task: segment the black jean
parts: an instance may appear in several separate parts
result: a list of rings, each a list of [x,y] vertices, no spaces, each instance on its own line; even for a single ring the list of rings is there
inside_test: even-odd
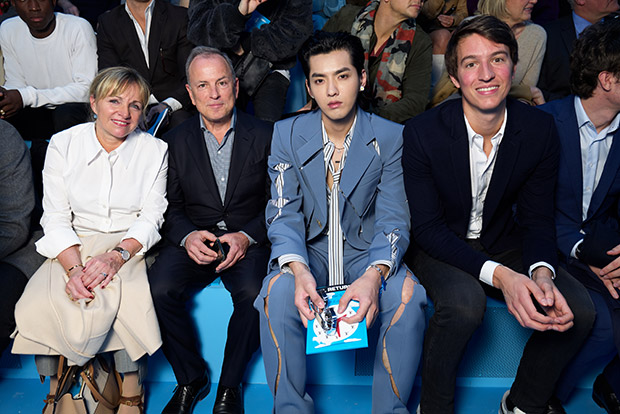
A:
[[[424,343],[421,400],[422,413],[439,414],[450,414],[454,412],[454,394],[458,367],[470,338],[483,321],[487,294],[501,298],[501,292],[480,282],[477,275],[472,275],[448,264],[434,259],[418,250],[413,257],[412,268],[434,303],[435,312],[430,320]],[[590,331],[595,315],[592,303],[584,287],[564,270],[559,267],[555,283],[567,301],[575,317],[573,327],[564,333],[552,331],[540,332],[535,330],[526,344],[510,394],[512,400],[518,408],[532,414],[543,413],[547,402],[553,393],[555,385],[563,369],[575,354]],[[519,272],[527,274],[523,268],[520,251],[512,250],[496,255],[489,255],[491,259]],[[474,240],[470,245],[477,250],[485,250]]]

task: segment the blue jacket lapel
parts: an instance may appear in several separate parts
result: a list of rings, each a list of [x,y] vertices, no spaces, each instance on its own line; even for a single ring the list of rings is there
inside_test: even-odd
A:
[[[357,115],[357,119],[353,136],[349,150],[346,157],[344,169],[341,176],[340,188],[345,198],[348,198],[359,182],[371,163],[372,159],[378,155],[372,143],[376,138],[371,123],[371,116],[358,108]]]
[[[571,95],[571,97],[564,99],[558,109],[556,120],[556,125],[559,132],[562,152],[562,158],[566,160],[565,165],[568,171],[569,175],[568,179],[574,194],[573,200],[578,204],[574,207],[581,213],[583,206],[583,179],[579,128],[574,107],[574,99]],[[559,177],[559,179],[566,179],[566,177]]]
[[[321,112],[317,110],[308,117],[300,118],[302,122],[296,129],[299,135],[297,137],[293,136],[292,140],[300,140],[300,142],[292,144],[292,148],[297,148],[298,165],[302,179],[311,192],[314,199],[314,205],[318,207],[323,222],[325,222],[327,215],[326,186],[326,175],[323,157],[323,147],[321,125]]]
[[[608,192],[618,173],[620,166],[620,130],[617,130],[614,135],[612,143],[601,177],[593,195],[589,206],[587,218],[591,218],[601,205],[607,196]]]

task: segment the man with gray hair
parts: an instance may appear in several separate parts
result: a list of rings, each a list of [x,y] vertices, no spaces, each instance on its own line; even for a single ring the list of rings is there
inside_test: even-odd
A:
[[[259,345],[258,313],[253,309],[252,304],[260,289],[270,252],[267,241],[264,212],[268,197],[267,157],[270,151],[272,126],[234,108],[238,90],[238,80],[228,57],[216,49],[196,46],[189,55],[186,67],[189,95],[199,113],[163,136],[169,147],[169,163],[167,192],[169,205],[162,231],[165,241],[149,273],[150,286],[161,329],[164,353],[174,370],[178,386],[171,400],[163,410],[164,414],[191,414],[196,404],[208,394],[210,383],[205,362],[197,342],[197,333],[186,305],[196,290],[207,286],[219,277],[232,296],[234,310],[230,319],[222,369],[213,413],[243,413],[243,402],[240,386],[247,364]]]

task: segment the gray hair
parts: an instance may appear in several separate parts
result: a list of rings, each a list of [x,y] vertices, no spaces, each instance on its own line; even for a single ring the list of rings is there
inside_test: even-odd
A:
[[[225,61],[229,69],[233,79],[237,78],[236,77],[234,67],[229,57],[223,52],[217,49],[212,47],[202,46],[197,46],[192,49],[189,55],[186,62],[185,69],[186,74],[187,82],[190,83],[190,79],[189,70],[191,64],[195,59],[199,57],[203,57],[207,58],[213,56],[218,56],[222,57]]]

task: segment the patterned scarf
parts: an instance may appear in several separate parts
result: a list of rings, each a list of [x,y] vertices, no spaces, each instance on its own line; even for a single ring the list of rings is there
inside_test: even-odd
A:
[[[382,107],[390,103],[400,100],[402,96],[402,85],[403,77],[406,67],[406,61],[415,35],[416,25],[414,18],[401,23],[387,41],[381,55],[377,76],[372,93],[372,102],[374,107]],[[374,18],[381,0],[370,0],[366,7],[360,11],[352,26],[351,33],[359,38],[365,51],[365,66],[368,74],[368,60],[371,52],[370,43],[374,28]]]

